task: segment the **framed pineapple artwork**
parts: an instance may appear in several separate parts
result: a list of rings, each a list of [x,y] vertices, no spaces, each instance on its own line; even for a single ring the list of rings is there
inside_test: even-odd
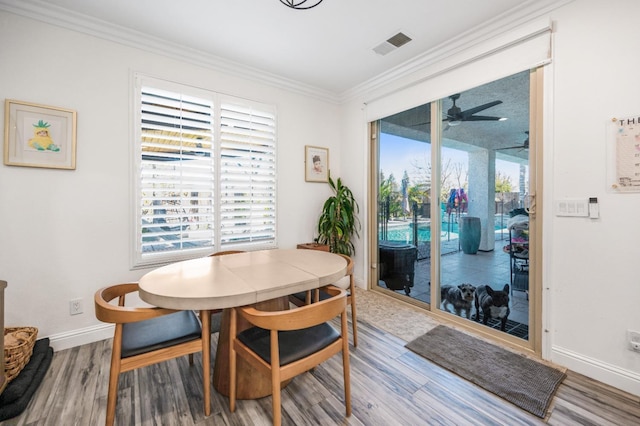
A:
[[[72,110],[7,99],[5,103],[5,129],[4,164],[12,166],[39,167],[43,168],[76,169],[76,112]]]

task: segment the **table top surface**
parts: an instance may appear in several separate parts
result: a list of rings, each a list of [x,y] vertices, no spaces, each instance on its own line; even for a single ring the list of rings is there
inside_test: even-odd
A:
[[[144,275],[139,281],[141,299],[150,304],[166,308],[199,310],[208,309],[218,309],[246,305],[272,299],[334,283],[346,274],[347,262],[341,256],[323,251],[290,249],[274,249],[200,258],[174,263],[154,270]]]

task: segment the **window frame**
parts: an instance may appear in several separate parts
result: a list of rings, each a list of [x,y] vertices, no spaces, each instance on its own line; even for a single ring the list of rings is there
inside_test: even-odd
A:
[[[139,73],[134,73],[133,78],[131,156],[132,161],[131,174],[132,226],[131,263],[132,269],[161,265],[182,260],[205,256],[219,250],[253,250],[277,248],[277,113],[275,105],[267,104],[220,93],[209,90],[156,78]],[[206,244],[200,247],[181,248],[158,251],[143,251],[143,213],[142,202],[143,194],[142,169],[143,161],[142,138],[142,87],[148,87],[212,102],[212,152],[211,156],[212,178],[212,233],[211,244]],[[249,202],[254,208],[245,209],[249,215],[256,209],[253,202],[259,198],[263,203],[258,202],[267,213],[258,214],[258,219],[270,224],[260,240],[254,241],[256,233],[252,225],[256,220],[250,216],[248,230],[243,231],[250,241],[230,242],[222,242],[223,226],[222,212],[225,206],[230,206],[222,201],[222,187],[225,180],[229,175],[224,174],[222,162],[223,130],[225,117],[221,107],[223,104],[251,111],[246,116],[253,119],[254,114],[268,116],[271,122],[265,126],[269,132],[270,154],[255,154],[250,142],[239,142],[248,147],[245,153],[251,165],[245,168],[243,179],[245,186],[240,188],[240,198],[246,199],[249,192]],[[266,190],[256,191],[260,196],[254,195],[255,186],[254,175],[267,175],[268,182]],[[259,132],[251,128],[242,128],[252,142]],[[231,223],[230,230],[237,225]],[[253,120],[246,122],[253,125]],[[180,192],[187,191],[181,187]],[[271,207],[266,209],[265,203]]]

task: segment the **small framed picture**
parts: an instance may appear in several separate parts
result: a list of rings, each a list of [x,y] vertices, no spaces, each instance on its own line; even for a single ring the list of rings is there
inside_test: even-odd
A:
[[[328,148],[317,147],[313,146],[305,146],[305,181],[310,182],[328,182],[329,170],[329,152]]]
[[[6,99],[5,104],[5,131],[4,164],[14,166],[66,169],[76,169],[76,112],[72,110]]]

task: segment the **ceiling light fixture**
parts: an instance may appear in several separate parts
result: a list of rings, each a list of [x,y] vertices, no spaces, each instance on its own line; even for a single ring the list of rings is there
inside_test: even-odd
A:
[[[320,4],[324,0],[280,0],[281,3],[293,9],[303,10],[310,9]]]

